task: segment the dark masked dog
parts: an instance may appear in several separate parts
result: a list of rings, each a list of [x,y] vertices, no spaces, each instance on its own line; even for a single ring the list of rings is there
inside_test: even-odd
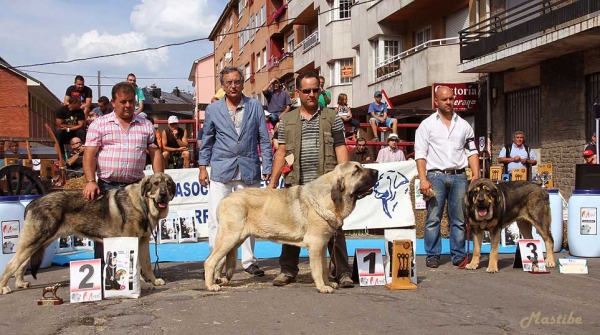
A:
[[[7,283],[10,277],[15,274],[15,287],[24,288],[31,286],[29,282],[24,281],[24,272],[31,262],[31,274],[35,279],[43,258],[45,249],[60,236],[76,235],[89,238],[99,242],[108,237],[139,237],[139,262],[143,275],[151,284],[143,282],[141,287],[147,289],[166,284],[162,280],[155,277],[151,268],[149,249],[149,240],[151,232],[156,226],[160,218],[167,217],[170,201],[175,195],[175,183],[169,175],[162,173],[157,173],[146,177],[139,183],[129,185],[119,190],[109,190],[88,203],[79,190],[56,192],[34,200],[26,208],[24,223],[17,252],[7,264],[4,272],[0,278],[1,294],[11,293]]]
[[[481,246],[485,229],[490,232],[491,250],[487,272],[498,273],[498,249],[500,242],[501,232],[503,228],[516,221],[521,235],[526,239],[532,239],[532,226],[535,227],[545,244],[547,253],[546,262],[547,267],[556,267],[553,250],[554,244],[550,229],[551,219],[549,196],[546,190],[535,184],[526,181],[504,182],[497,184],[488,179],[483,178],[475,181],[469,186],[465,199],[465,208],[473,234],[473,259],[465,268],[473,270],[477,269],[480,259]]]
[[[326,250],[327,244],[336,230],[343,225],[343,221],[354,210],[357,200],[371,193],[373,187],[378,179],[378,170],[366,168],[355,162],[348,162],[337,166],[334,170],[305,185],[275,190],[270,189],[248,188],[234,192],[219,203],[217,213],[219,228],[214,247],[204,266],[206,271],[205,276],[206,289],[210,291],[218,291],[221,287],[215,283],[215,279],[223,285],[231,279],[236,265],[237,249],[247,237],[253,236],[291,245],[306,247],[309,253],[311,273],[318,291],[322,293],[331,293],[338,284],[329,282],[327,273]],[[224,264],[226,267],[226,277],[220,278]]]

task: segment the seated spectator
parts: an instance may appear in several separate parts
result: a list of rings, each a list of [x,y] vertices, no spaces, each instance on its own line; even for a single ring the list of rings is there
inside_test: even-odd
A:
[[[162,152],[164,159],[164,166],[168,166],[169,159],[171,158],[172,154],[181,153],[181,155],[184,160],[184,168],[190,168],[190,154],[188,148],[187,130],[178,127],[178,116],[170,116],[168,119],[168,128],[162,132],[163,152]]]
[[[56,112],[55,123],[57,128],[54,133],[56,137],[64,160],[64,154],[63,149],[65,144],[73,138],[78,137],[84,140],[85,138],[85,116],[84,112],[81,108],[81,102],[78,96],[72,96],[68,98],[68,105],[60,107]]]
[[[83,175],[83,161],[84,147],[82,141],[79,137],[73,137],[70,142],[71,149],[69,153],[69,157],[67,161],[67,168],[68,166],[67,177],[70,178],[74,178],[79,177]]]
[[[360,122],[358,120],[354,119],[352,114],[351,109],[348,105],[348,99],[346,93],[340,93],[338,96],[338,103],[335,110],[343,121],[345,125],[350,124],[353,128],[353,133],[352,140],[355,140],[360,126]]]
[[[12,157],[16,158],[18,156],[19,150],[19,146],[18,142],[14,141],[10,141],[8,146],[4,153],[6,157]]]
[[[211,104],[212,103],[219,100],[224,97],[226,93],[225,92],[223,89],[224,88],[219,88],[219,89],[212,98],[211,100]]]
[[[374,95],[375,101],[370,104],[367,112],[371,115],[370,122],[373,131],[374,137],[373,141],[379,141],[377,127],[387,127],[392,128],[392,133],[397,135],[397,119],[388,117],[387,110],[387,104],[382,102],[382,91],[375,91]]]
[[[373,157],[374,157],[373,153],[372,148],[366,146],[367,142],[365,138],[361,137],[357,139],[355,148],[349,152],[349,160],[358,162],[362,164],[373,163],[374,161]]]
[[[105,96],[101,96],[98,100],[97,108],[96,106],[92,111],[94,113],[99,117],[108,114],[112,111],[112,107],[110,103],[110,100]]]
[[[389,135],[387,140],[388,146],[381,149],[380,150],[377,157],[377,163],[383,163],[391,162],[406,161],[405,156],[403,151],[398,148],[399,136],[393,133]]]
[[[73,97],[77,97],[80,101],[80,107],[83,111],[87,120],[88,115],[91,110],[92,95],[92,91],[89,87],[84,85],[84,79],[81,75],[77,75],[75,78],[74,84],[67,88],[64,99],[63,98],[63,103],[66,107],[69,103],[69,98]]]

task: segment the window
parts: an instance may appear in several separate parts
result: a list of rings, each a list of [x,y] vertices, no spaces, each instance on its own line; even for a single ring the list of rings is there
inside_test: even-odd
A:
[[[257,12],[255,16],[255,22],[256,32],[258,32],[260,25],[260,12]]]
[[[260,20],[261,25],[265,23],[266,21],[266,9],[265,5],[263,5],[260,10],[261,22]]]
[[[233,47],[230,47],[229,52],[230,56],[229,60],[231,63],[233,56]]]
[[[229,29],[231,29],[233,25],[233,15],[231,15],[229,21]]]
[[[250,63],[247,63],[245,66],[245,80],[246,80],[250,79],[251,73]]]
[[[267,55],[266,48],[263,48],[262,52],[263,54],[263,66],[266,66],[267,64]]]
[[[248,26],[247,25],[244,29],[244,44],[246,44],[250,39]]]
[[[257,53],[256,62],[257,60],[257,69],[261,69],[261,53],[259,53],[261,52]]]
[[[332,4],[333,7],[331,12],[332,14],[332,20],[346,19],[351,17],[351,8],[353,0],[335,0]]]
[[[330,65],[331,73],[331,77],[333,81],[333,85],[337,85],[350,84],[352,83],[352,78],[354,75],[354,68],[353,59],[341,59],[343,60],[338,60],[331,64]]]
[[[512,138],[512,134],[519,129],[526,134],[527,143],[530,147],[537,148],[541,147],[541,125],[540,120],[542,107],[541,100],[541,91],[539,86],[516,91],[506,93],[506,102],[505,106],[506,114],[506,138]]]
[[[244,6],[243,7],[244,0],[238,0],[238,16],[241,18],[243,16],[243,12]]]
[[[250,22],[249,27],[250,31],[249,32],[251,41],[252,40],[254,40],[255,28],[254,30],[255,24],[255,19],[254,15],[250,15]]]
[[[219,65],[219,71],[223,69],[224,68],[223,63],[223,59],[221,59]]]
[[[418,46],[430,40],[431,40],[431,28],[430,26],[416,32],[415,37],[415,46]]]
[[[375,80],[381,80],[393,75],[400,74],[400,60],[399,55],[401,51],[401,37],[396,38],[382,38],[372,41],[373,55],[375,74]]]
[[[286,41],[286,51],[289,52],[293,52],[294,48],[294,33],[292,32],[291,34],[287,36]]]
[[[355,68],[354,69],[354,74],[356,75],[360,74],[360,48],[358,48],[355,50],[356,54],[354,64]]]
[[[239,53],[240,55],[243,51],[244,41],[244,34],[241,30],[238,34],[239,48]]]

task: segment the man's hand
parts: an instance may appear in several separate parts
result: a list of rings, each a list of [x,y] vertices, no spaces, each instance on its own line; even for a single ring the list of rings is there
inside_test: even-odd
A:
[[[200,168],[199,176],[199,180],[200,184],[204,187],[208,187],[210,183],[208,173],[206,169],[207,168]]]
[[[88,182],[83,190],[83,196],[89,201],[93,200],[96,195],[100,194],[100,190],[96,182]]]
[[[188,150],[188,147],[182,147],[178,148],[179,153],[180,152],[183,152]]]
[[[427,180],[426,179],[420,181],[420,193],[427,197],[431,196],[431,189],[432,191],[431,183]]]
[[[521,161],[521,163],[525,165],[527,163],[527,159],[525,158],[523,158],[519,161]]]
[[[513,159],[514,162],[519,162],[521,159],[521,157],[519,156],[515,156]]]

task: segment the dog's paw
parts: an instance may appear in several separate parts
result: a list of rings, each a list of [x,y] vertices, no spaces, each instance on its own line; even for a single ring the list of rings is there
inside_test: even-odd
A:
[[[547,268],[552,268],[556,267],[556,262],[553,260],[551,260],[547,259],[545,263]]]
[[[470,262],[470,263],[465,266],[466,269],[471,270],[476,270],[478,267],[479,263]]]
[[[19,288],[27,288],[31,287],[31,286],[30,282],[26,281],[17,281],[15,284],[16,287]]]
[[[325,286],[325,285],[321,287],[317,287],[317,290],[321,293],[332,293],[334,292],[334,288],[331,286]]]
[[[8,294],[12,292],[10,288],[8,286],[4,286],[3,288],[2,286],[1,294],[3,295]]]
[[[497,266],[487,266],[489,267],[485,270],[489,273],[498,273],[498,271],[499,271]]]
[[[337,289],[339,288],[339,284],[336,282],[331,282],[327,285],[329,286],[333,288],[333,289]]]
[[[155,288],[153,284],[148,282],[146,282],[142,280],[140,280],[140,286],[142,290],[154,290]]]
[[[166,285],[165,281],[162,278],[158,278],[154,280],[153,284],[156,286],[162,286]]]
[[[222,288],[218,285],[214,284],[215,285],[208,285],[206,286],[206,290],[209,291],[216,292],[220,290]]]

